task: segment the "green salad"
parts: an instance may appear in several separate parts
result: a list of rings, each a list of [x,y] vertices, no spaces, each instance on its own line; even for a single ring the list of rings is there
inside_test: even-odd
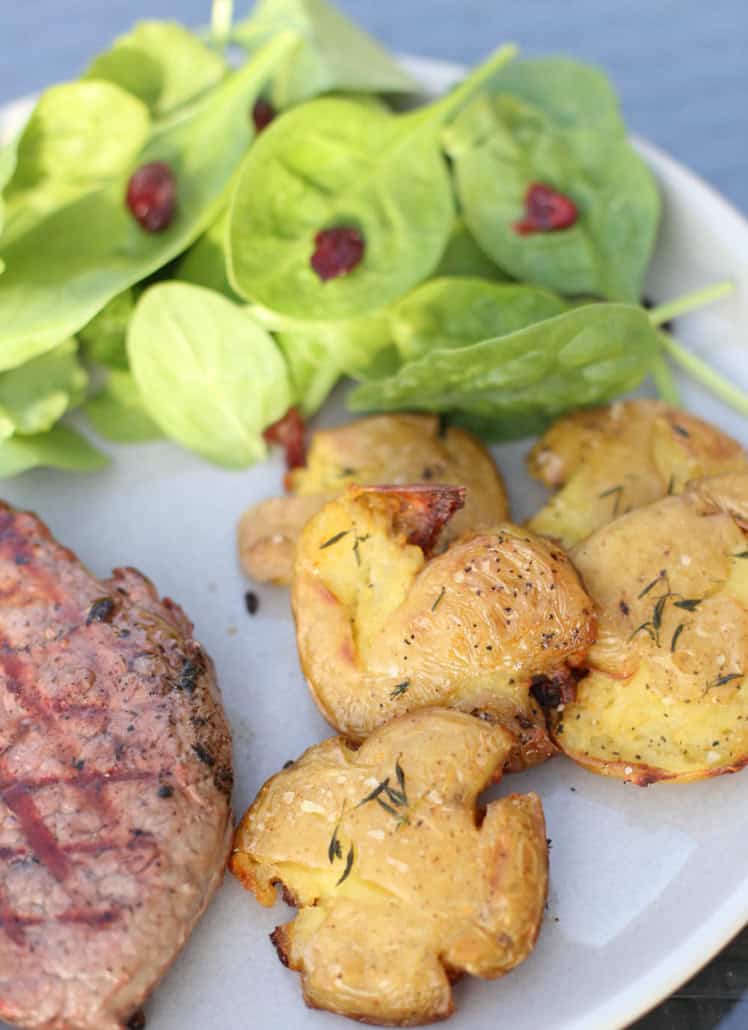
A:
[[[198,33],[172,22],[142,21],[91,62],[80,78],[43,92],[20,136],[0,149],[0,476],[43,465],[94,471],[107,461],[80,428],[122,444],[166,437],[220,465],[239,469],[262,459],[287,413],[313,415],[342,377],[355,380],[346,398],[350,411],[420,410],[438,413],[496,441],[535,433],[566,410],[610,401],[652,377],[662,396],[677,403],[673,361],[746,415],[748,396],[686,351],[663,327],[674,316],[722,296],[731,286],[721,283],[648,311],[643,305],[643,285],[658,232],[661,203],[653,176],[628,139],[615,92],[602,71],[564,57],[524,60],[513,45],[503,45],[443,97],[428,99],[395,58],[323,0],[259,0],[249,18],[233,23],[231,2],[215,0],[210,28]]]

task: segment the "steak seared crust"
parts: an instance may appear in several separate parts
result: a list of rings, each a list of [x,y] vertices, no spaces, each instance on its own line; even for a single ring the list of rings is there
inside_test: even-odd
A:
[[[124,1026],[171,963],[220,882],[230,842],[231,743],[210,660],[192,638],[192,625],[175,603],[159,599],[152,584],[134,569],[117,569],[108,582],[96,580],[71,551],[59,545],[36,515],[0,507],[0,1018],[23,1027],[68,1030],[116,1030]]]

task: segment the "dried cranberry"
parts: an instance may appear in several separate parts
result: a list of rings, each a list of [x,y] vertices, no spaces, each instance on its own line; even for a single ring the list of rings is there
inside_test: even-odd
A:
[[[363,238],[357,229],[350,227],[338,227],[319,231],[314,238],[315,248],[311,258],[311,265],[321,280],[326,281],[346,274],[353,270],[362,259],[365,246]]]
[[[575,224],[578,216],[576,205],[569,197],[542,183],[531,183],[526,191],[525,202],[526,214],[524,218],[514,224],[514,231],[521,235],[565,229]]]
[[[267,443],[281,445],[285,451],[286,465],[289,470],[303,466],[306,460],[306,452],[304,435],[305,431],[304,422],[297,408],[292,406],[283,418],[270,425],[262,434]]]
[[[256,132],[259,133],[269,125],[276,115],[275,109],[265,98],[259,97],[255,103],[252,112],[252,117]]]
[[[157,161],[143,165],[136,170],[129,180],[126,195],[126,204],[131,213],[144,230],[151,232],[159,232],[167,228],[172,220],[176,205],[176,180],[169,166],[166,162]]]

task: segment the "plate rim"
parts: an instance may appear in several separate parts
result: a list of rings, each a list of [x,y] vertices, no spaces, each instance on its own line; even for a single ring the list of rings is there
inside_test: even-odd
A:
[[[653,1008],[704,967],[748,925],[748,871],[742,883],[712,914],[708,920],[699,924],[654,966],[644,977],[640,977],[590,1010],[582,1018],[558,1030],[623,1030]],[[633,135],[632,141],[653,170],[677,189],[695,190],[699,195],[699,207],[707,209],[704,217],[719,219],[719,231],[726,244],[742,254],[742,259],[748,266],[748,220],[735,205],[702,177],[649,141]],[[466,65],[409,54],[398,54],[398,60],[432,93],[442,92],[466,73]],[[25,96],[0,104],[0,144],[6,143],[22,126],[39,94]]]

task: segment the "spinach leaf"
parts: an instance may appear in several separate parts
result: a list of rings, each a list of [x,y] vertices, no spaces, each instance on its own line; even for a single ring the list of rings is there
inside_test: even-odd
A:
[[[439,146],[440,127],[515,51],[504,47],[483,64],[452,93],[433,104],[404,115],[385,114],[347,100],[325,98],[297,107],[274,121],[256,141],[243,164],[230,207],[227,241],[229,278],[237,292],[256,303],[295,318],[330,320],[358,317],[391,302],[431,274],[441,258],[453,222],[454,208],[451,184]],[[365,248],[361,262],[350,273],[323,282],[310,265],[316,232],[336,226],[354,227],[363,237]]]
[[[160,117],[170,113],[214,86],[223,78],[227,68],[220,56],[179,23],[164,21],[144,21],[139,23],[128,33],[117,38],[109,50],[95,58],[84,74],[83,79],[104,80],[115,84],[142,101],[154,117]]]
[[[3,191],[6,185],[12,176],[15,169],[17,152],[15,143],[8,143],[0,147],[0,236],[2,233],[5,216],[5,204],[3,196]],[[0,275],[4,269],[4,263],[0,259]]]
[[[78,344],[69,339],[47,353],[0,375],[0,439],[14,434],[31,435],[46,432],[64,413],[80,404],[84,397],[89,377],[77,359]]]
[[[135,309],[128,336],[128,351],[134,379],[148,413],[167,436],[218,464],[240,469],[265,456],[266,448],[261,431],[286,413],[292,399],[284,360],[270,336],[248,311],[210,290],[180,282],[169,282],[153,286],[142,295]]]
[[[643,279],[654,245],[660,210],[659,196],[652,175],[623,135],[585,129],[573,130],[536,107],[507,94],[480,98],[464,110],[445,134],[446,147],[455,164],[457,188],[467,226],[492,259],[515,278],[570,294],[592,294],[635,303],[641,294]],[[574,200],[579,215],[575,224],[563,230],[520,234],[513,228],[524,213],[525,194],[530,183],[547,184]]]
[[[361,384],[349,394],[348,405],[352,411],[414,409],[438,412],[458,412],[487,424],[493,423],[505,439],[526,431],[528,417],[536,425],[541,418],[549,419],[571,409],[605,402],[641,383],[659,352],[658,332],[641,307],[614,303],[599,303],[577,308],[508,334],[461,348],[433,350],[401,367],[393,377]]]
[[[285,53],[293,39],[279,36],[250,62],[180,114],[155,128],[144,149],[116,141],[126,134],[112,110],[128,110],[131,124],[148,125],[148,113],[141,103],[114,85],[93,80],[64,87],[69,119],[62,124],[82,122],[92,96],[103,98],[96,108],[107,129],[89,119],[90,131],[76,142],[60,136],[60,125],[33,119],[21,140],[18,166],[9,187],[8,222],[0,246],[7,267],[0,279],[0,369],[10,368],[50,348],[85,325],[110,299],[181,253],[212,220],[226,188],[254,132],[247,112],[275,61]],[[123,203],[126,182],[135,165],[156,160],[168,162],[177,179],[178,208],[171,226],[162,233],[144,234]],[[74,150],[91,158],[100,175],[94,181],[89,171],[77,167]],[[68,157],[66,176],[52,174],[52,155],[63,153]],[[24,231],[12,232],[13,214],[19,207]],[[106,164],[95,152],[100,147],[109,154]]]
[[[149,136],[151,124],[148,112],[140,102],[109,83],[91,81],[68,83],[53,87],[42,94],[17,142],[16,165],[5,191],[6,223],[0,243],[3,249],[50,214],[105,186],[132,165]],[[34,258],[38,262],[44,255],[43,248]],[[109,130],[112,123],[118,127],[116,133]]]
[[[260,310],[259,319],[267,326],[274,322],[275,338],[283,353],[288,366],[294,400],[306,415],[311,415],[319,409],[342,374],[359,376],[365,374],[374,358],[390,341],[390,323],[385,312],[355,320],[320,323],[300,322],[275,316],[269,321],[270,313]]]
[[[484,340],[508,334],[566,311],[568,305],[555,294],[538,288],[516,284],[495,283],[475,278],[436,278],[418,287],[395,305],[390,312],[390,336],[405,361],[413,360],[433,350],[458,348]]]
[[[0,443],[0,478],[6,478],[36,467],[47,466],[70,471],[95,471],[105,466],[109,459],[98,451],[82,436],[70,428],[62,425],[58,425],[47,432],[29,436],[14,436]]]
[[[458,216],[454,222],[440,261],[434,273],[434,277],[468,276],[497,281],[508,281],[510,277],[494,263],[481,249],[465,224],[462,217]]]
[[[212,289],[233,300],[240,299],[229,283],[226,265],[224,242],[228,217],[228,208],[224,208],[219,215],[179,260],[174,273],[176,279]]]
[[[138,389],[133,378],[128,372],[116,370],[111,372],[104,387],[86,402],[83,409],[97,433],[110,440],[120,443],[133,443],[146,442],[164,436],[159,428],[146,412]]]
[[[580,128],[606,134],[625,135],[625,126],[621,118],[618,97],[606,75],[596,67],[564,57],[554,57],[535,59],[517,59],[498,71],[490,83],[490,95],[508,94],[542,110],[560,130],[566,131]]]
[[[297,47],[272,75],[271,100],[277,108],[282,109],[323,93],[338,90],[367,93],[418,92],[419,86],[377,42],[324,0],[260,0],[250,17],[236,26],[232,36],[236,41],[252,50],[260,43],[285,29],[292,29],[301,39]]]
[[[135,305],[133,289],[127,289],[110,300],[94,318],[79,331],[78,336],[87,358],[108,368],[126,370],[128,366],[126,347],[127,327]]]

